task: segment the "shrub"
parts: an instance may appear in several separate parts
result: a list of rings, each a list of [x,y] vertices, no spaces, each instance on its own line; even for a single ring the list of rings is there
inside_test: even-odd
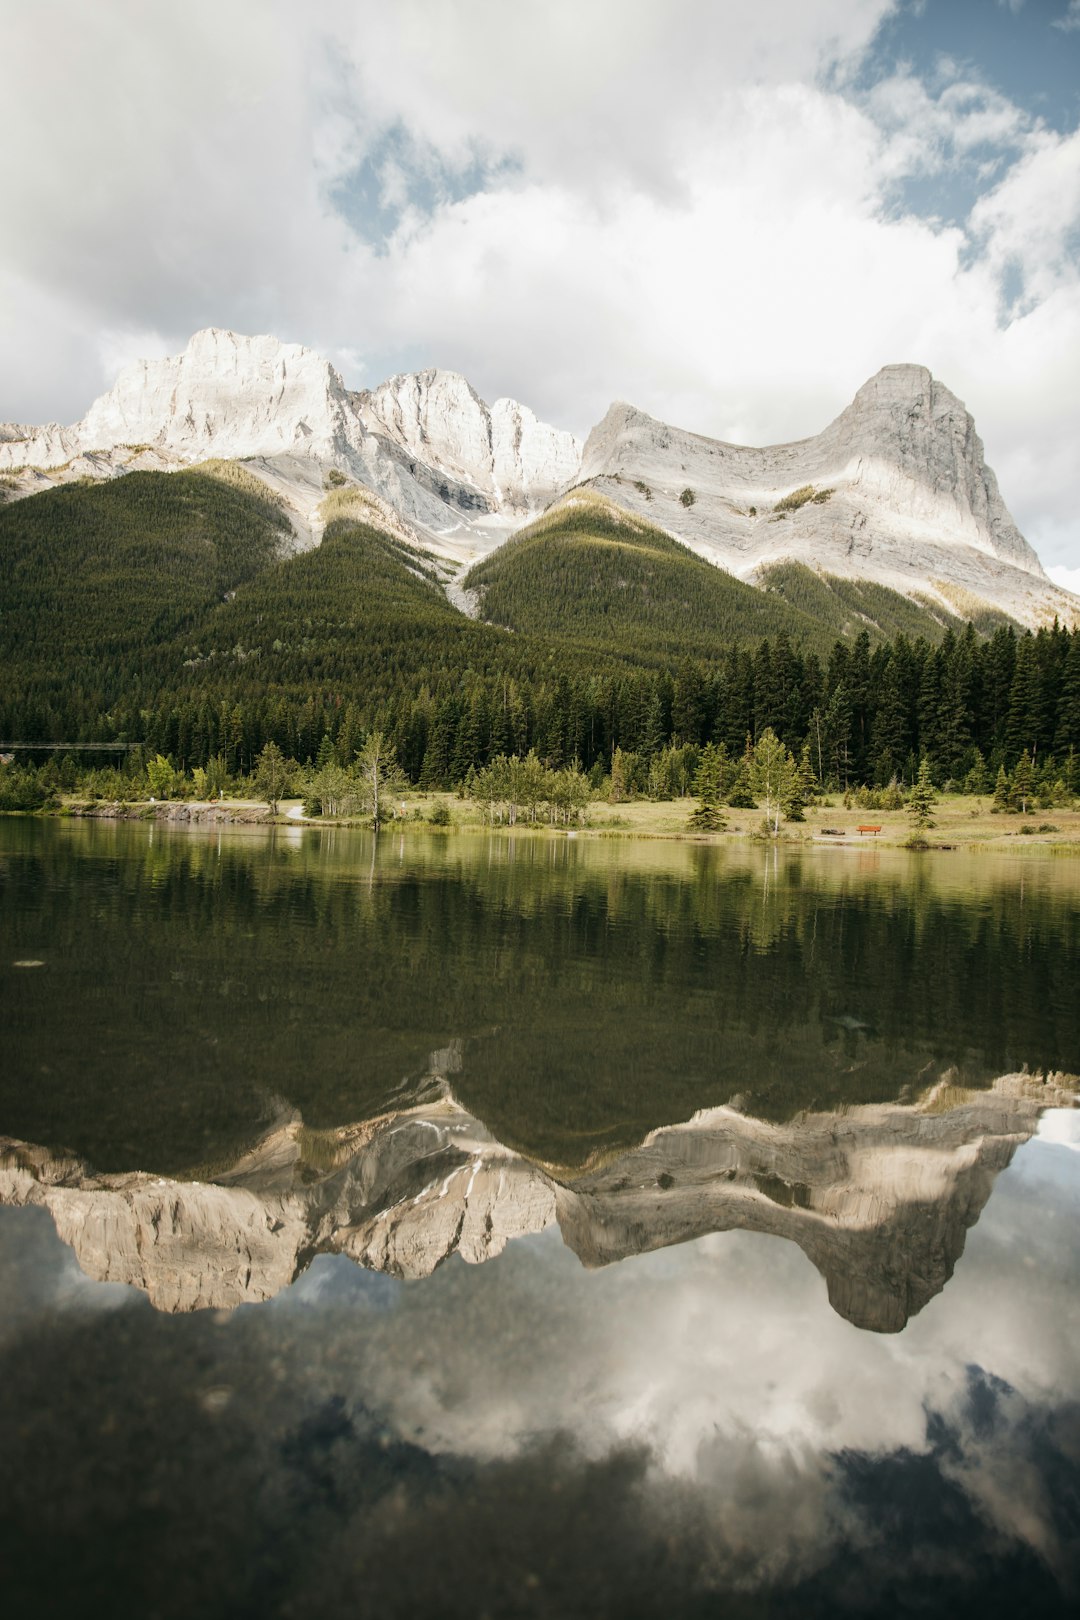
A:
[[[797,510],[808,503],[823,504],[829,500],[834,492],[832,488],[819,490],[812,485],[805,485],[791,492],[777,502],[774,510],[779,514]]]
[[[686,508],[693,506],[696,500],[696,494],[691,488],[685,488],[681,493],[679,497],[681,504]]]
[[[439,800],[431,808],[428,819],[430,825],[444,827],[452,824],[452,818],[449,805],[444,800]]]

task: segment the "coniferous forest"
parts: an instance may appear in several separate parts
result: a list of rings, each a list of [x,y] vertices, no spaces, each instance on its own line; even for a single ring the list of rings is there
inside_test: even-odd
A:
[[[288,526],[273,496],[240,465],[135,474],[106,483],[69,485],[0,508],[0,738],[15,742],[137,742],[136,761],[161,754],[183,772],[219,759],[230,774],[249,772],[268,741],[295,761],[351,761],[373,727],[386,734],[408,779],[423,787],[452,788],[500,756],[535,756],[553,770],[576,762],[598,782],[619,750],[628,791],[685,792],[701,747],[721,744],[734,760],[767,729],[809,764],[818,783],[839,788],[911,785],[924,755],[935,783],[987,793],[1027,755],[1035,782],[1080,792],[1080,632],[1055,625],[1031,634],[1008,622],[963,623],[883,590],[787,570],[772,590],[746,587],[639,520],[614,524],[599,513],[535,525],[472,572],[481,618],[468,619],[447,602],[434,561],[349,516],[335,518],[315,551],[283,555]]]

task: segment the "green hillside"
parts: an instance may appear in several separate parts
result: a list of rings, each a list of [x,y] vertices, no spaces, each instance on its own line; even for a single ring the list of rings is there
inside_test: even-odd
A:
[[[578,491],[472,569],[464,583],[481,593],[481,616],[487,621],[523,633],[567,639],[585,648],[613,650],[645,662],[665,663],[686,656],[716,657],[731,642],[748,643],[782,632],[811,644],[823,641],[819,624],[777,594],[761,592],[702,559],[672,537],[594,493]]]
[[[888,778],[927,749],[947,777],[964,777],[977,761],[1014,763],[1024,749],[1072,777],[1080,698],[1079,639],[1054,631],[1035,641],[1001,625],[988,640],[883,588],[826,578],[792,564],[771,571],[764,590],[746,586],[640,519],[585,491],[556,508],[470,572],[466,583],[482,592],[483,621],[467,618],[447,601],[434,560],[377,527],[378,506],[351,498],[330,501],[325,539],[314,550],[286,555],[289,528],[278,501],[241,466],[225,464],[54,489],[0,509],[0,736],[17,741],[137,741],[189,770],[222,752],[230,770],[247,770],[268,739],[302,763],[331,739],[344,763],[372,723],[384,727],[413,781],[450,788],[500,754],[536,752],[545,763],[602,767],[620,747],[644,783],[659,751],[721,740],[733,755],[767,726],[796,749],[810,728],[846,779]]]
[[[931,643],[939,642],[948,628],[959,631],[967,619],[930,600],[916,602],[884,585],[821,574],[801,563],[786,560],[762,571],[759,583],[762,590],[779,596],[835,636],[850,637],[865,629],[873,640],[891,639],[901,632],[911,640],[923,635]],[[1005,614],[973,599],[975,627],[986,634],[1010,622]]]
[[[276,499],[251,476],[211,468],[170,474],[137,472],[108,483],[70,484],[0,508],[0,658],[9,682],[46,704],[79,688],[94,690],[107,705],[111,689],[161,662],[166,650],[224,598],[269,565],[278,555],[290,527]]]
[[[224,684],[236,698],[270,684],[293,696],[330,687],[387,693],[402,681],[434,680],[469,668],[481,670],[508,655],[516,663],[520,649],[506,645],[512,640],[466,618],[449,603],[431,566],[396,539],[366,524],[342,518],[330,524],[319,547],[272,564],[200,620],[197,633],[181,651],[187,685],[217,690]]]

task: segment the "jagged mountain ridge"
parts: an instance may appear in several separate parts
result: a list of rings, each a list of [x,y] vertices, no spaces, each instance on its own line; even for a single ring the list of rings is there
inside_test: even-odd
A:
[[[332,470],[377,496],[417,542],[445,558],[448,571],[474,563],[578,485],[586,485],[656,525],[706,559],[751,584],[767,584],[770,566],[794,559],[827,576],[873,581],[963,617],[990,605],[1031,626],[1054,618],[1080,623],[1080,600],[1051,583],[1005,507],[970,414],[956,397],[920,365],[887,366],[864,385],[837,419],[815,437],[759,449],[728,444],[666,425],[627,404],[613,405],[582,447],[573,435],[540,422],[528,408],[506,398],[487,406],[462,376],[436,369],[393,377],[372,390],[350,392],[330,362],[305,346],[211,328],[196,334],[181,355],[131,364],[73,427],[0,424],[0,468],[11,495],[29,494],[61,480],[183,465],[210,457],[242,458],[286,500],[299,546],[319,543],[325,475]]]
[[[333,366],[313,350],[268,336],[248,338],[212,327],[195,335],[180,355],[132,363],[74,426],[0,424],[0,472],[17,477],[16,493],[31,494],[62,478],[115,476],[126,471],[175,467],[209,459],[243,459],[288,501],[300,542],[316,543],[322,534],[317,510],[324,492],[323,472],[334,469],[384,500],[424,544],[450,539],[449,556],[456,555],[452,537],[490,526],[497,541],[529,514],[541,511],[578,470],[581,446],[573,436],[542,424],[527,408],[504,398],[489,408],[461,376],[437,370],[391,379],[370,393],[350,392]]]
[[[187,1181],[138,1173],[98,1175],[76,1159],[25,1143],[0,1140],[0,1204],[44,1206],[89,1277],[139,1286],[162,1311],[221,1308],[270,1298],[293,1280],[316,1252],[345,1254],[370,1269],[406,1278],[426,1277],[453,1253],[475,1264],[499,1255],[509,1240],[558,1225],[564,1241],[590,1268],[727,1229],[751,1230],[795,1241],[823,1276],[834,1309],[857,1327],[895,1333],[945,1286],[999,1173],[1034,1130],[1043,1108],[1075,1104],[1075,1081],[1024,1074],[1002,1076],[984,1093],[935,1088],[918,1104],[862,1105],[777,1126],[726,1107],[707,1109],[683,1124],[653,1130],[639,1145],[576,1173],[547,1166],[508,1149],[456,1101],[444,1080],[436,1097],[336,1131],[307,1133],[296,1114],[270,1129],[249,1152],[210,1181]]]

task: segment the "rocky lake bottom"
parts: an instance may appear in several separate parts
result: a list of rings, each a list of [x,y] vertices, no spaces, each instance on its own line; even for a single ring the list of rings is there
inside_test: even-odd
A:
[[[1080,860],[470,835],[393,837],[334,829],[186,827],[0,820],[0,1562],[9,1599],[163,1616],[446,1615],[1072,1615],[1080,1592]]]

